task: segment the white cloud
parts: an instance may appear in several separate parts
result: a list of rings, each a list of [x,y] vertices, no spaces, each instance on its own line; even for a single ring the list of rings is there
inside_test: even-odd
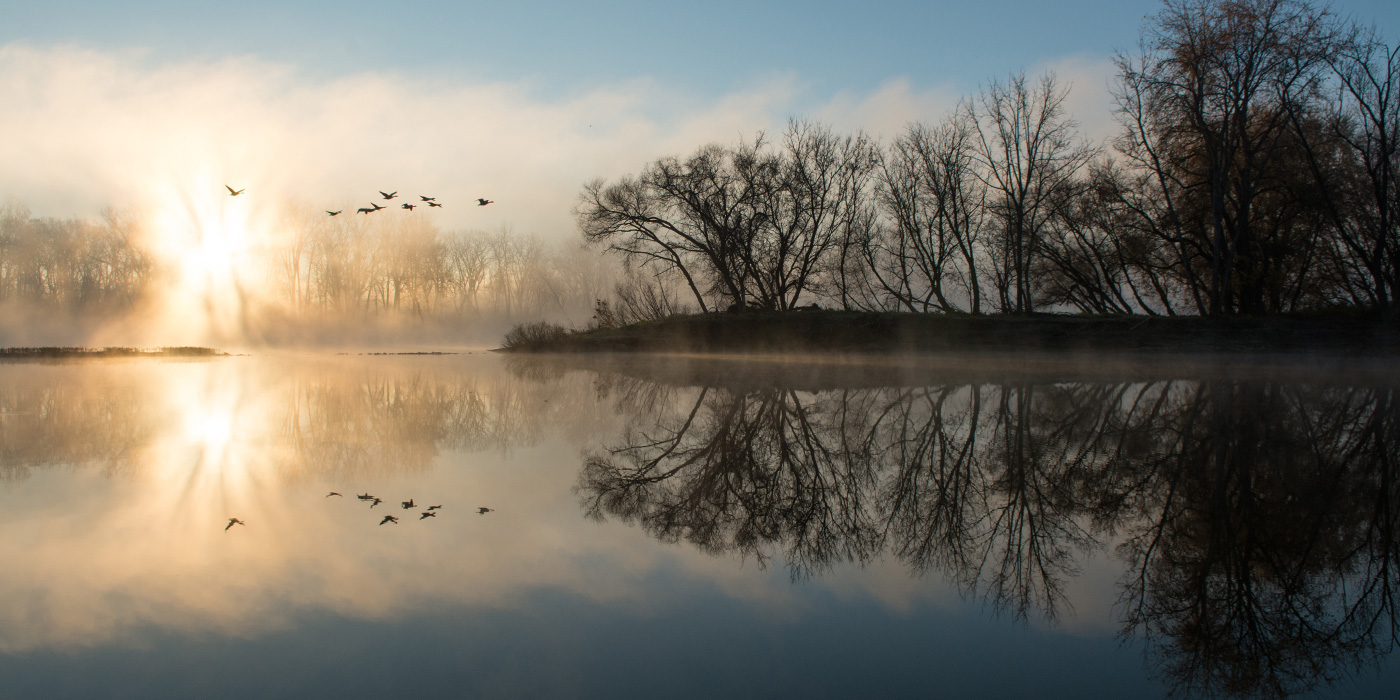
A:
[[[759,130],[780,131],[803,90],[795,76],[776,76],[718,100],[705,101],[650,80],[627,82],[551,101],[532,94],[528,83],[488,83],[421,78],[397,73],[364,73],[332,79],[313,78],[290,66],[250,58],[180,63],[158,63],[144,53],[9,45],[0,48],[0,158],[0,195],[26,203],[40,216],[92,216],[106,206],[160,206],[171,191],[220,190],[225,183],[248,188],[247,199],[293,201],[324,208],[361,207],[381,189],[439,196],[448,206],[432,213],[445,228],[494,228],[502,224],[549,237],[574,235],[570,210],[582,182],[634,171],[660,155],[685,153],[708,141],[730,142]],[[839,128],[890,137],[912,120],[941,118],[961,96],[947,87],[918,92],[906,79],[895,77],[870,94],[839,92],[808,114]],[[1106,133],[1110,61],[1070,56],[1044,65],[1075,86],[1071,98],[1074,114],[1093,137]],[[477,196],[497,200],[490,209],[471,206]]]

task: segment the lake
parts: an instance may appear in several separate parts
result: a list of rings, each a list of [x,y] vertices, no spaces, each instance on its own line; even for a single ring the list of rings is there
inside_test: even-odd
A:
[[[508,357],[479,351],[444,355],[285,353],[204,359],[0,363],[0,697],[893,697],[1042,698],[1206,696],[1389,697],[1400,682],[1394,654],[1400,598],[1400,370],[1358,361],[1123,361],[1015,356],[951,356],[860,361],[670,357]]]

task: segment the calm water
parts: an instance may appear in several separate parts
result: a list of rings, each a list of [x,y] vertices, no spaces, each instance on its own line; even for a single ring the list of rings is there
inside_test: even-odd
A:
[[[1102,363],[960,358],[892,367],[665,360],[522,360],[481,353],[443,356],[272,355],[211,360],[0,364],[0,697],[1121,697],[1206,696],[1394,697],[1400,666],[1393,657],[1400,579],[1400,373],[1201,365],[1116,367]]]

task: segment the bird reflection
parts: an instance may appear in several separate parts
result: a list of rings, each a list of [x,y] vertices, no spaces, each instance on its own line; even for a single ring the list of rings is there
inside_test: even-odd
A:
[[[431,517],[436,517],[438,513],[431,511],[426,511],[420,514],[420,520],[422,520]]]
[[[382,525],[386,523],[397,524],[399,519],[397,517],[390,515],[386,515],[380,522],[379,524]]]
[[[246,524],[238,518],[229,518],[225,530],[226,533],[232,526],[237,525],[241,526]]]

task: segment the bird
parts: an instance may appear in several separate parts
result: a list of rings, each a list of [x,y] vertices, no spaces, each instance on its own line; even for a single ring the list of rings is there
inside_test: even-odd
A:
[[[325,210],[327,214],[333,217],[336,216],[342,212],[344,210],[339,210],[335,211]]]
[[[416,205],[406,203],[401,204],[401,208],[405,209],[410,211],[414,209]]]
[[[235,191],[232,187],[226,185],[226,190],[227,188],[231,196],[237,196],[243,193],[246,189],[246,188]]]
[[[443,508],[442,507],[442,505],[432,505],[426,509],[430,511]]]
[[[229,529],[235,524],[240,525],[246,525],[244,522],[237,518],[229,518],[228,523],[225,529],[225,533]]]
[[[379,191],[385,200],[389,200],[394,199],[397,195],[397,191],[390,193],[384,193],[383,191]]]
[[[427,206],[434,207],[442,207],[443,205],[434,201],[429,201]]]
[[[372,508],[376,506],[381,503],[382,503],[382,499],[376,498],[372,498],[372,502],[370,507]]]
[[[494,202],[495,201],[483,198],[478,198],[478,206],[485,206]]]
[[[412,498],[408,501],[402,502],[401,505],[403,509],[409,509],[417,507]]]
[[[332,496],[341,497],[342,497],[342,493],[331,491],[333,492],[329,492],[326,496],[328,498]]]
[[[478,514],[485,514],[491,512],[496,509],[484,507],[478,507]]]
[[[420,514],[420,520],[425,519],[429,517],[436,517],[436,513],[431,511],[427,511]]]
[[[361,500],[373,500],[375,497],[367,493],[363,494],[357,494],[357,498]]]
[[[390,523],[397,524],[398,518],[394,516],[390,515],[386,515],[379,523],[381,526],[386,523]]]
[[[420,195],[420,199],[424,202],[430,202],[435,200],[435,197],[431,197]]]
[[[386,208],[382,206],[381,206],[374,202],[371,203],[372,209],[372,211],[376,211]]]
[[[356,213],[362,213],[367,214],[375,211],[375,209],[367,208],[359,208]]]

